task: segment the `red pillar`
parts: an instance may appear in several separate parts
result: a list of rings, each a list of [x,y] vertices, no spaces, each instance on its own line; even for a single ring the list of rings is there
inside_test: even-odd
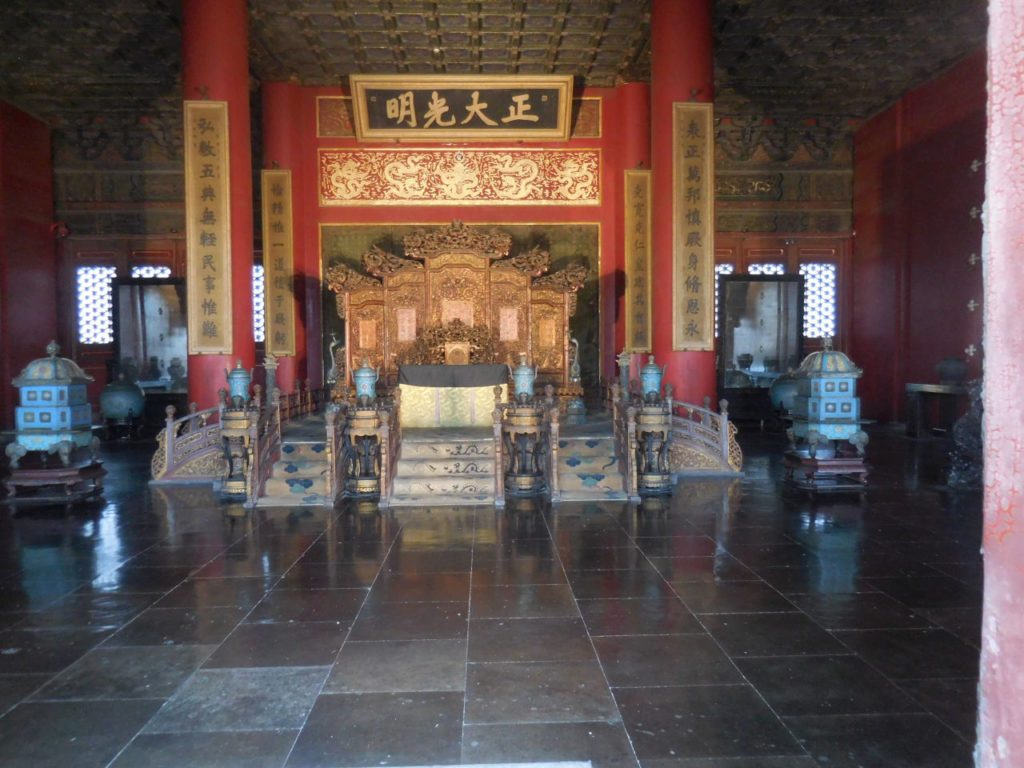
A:
[[[673,384],[676,398],[699,404],[704,396],[716,396],[714,351],[673,351],[672,328],[673,297],[671,279],[673,272],[673,171],[672,111],[674,102],[694,101],[713,102],[712,0],[652,0],[651,55],[652,194],[652,260],[653,350],[657,362],[666,366],[665,381]]]
[[[295,293],[295,356],[280,357],[276,378],[277,386],[284,392],[295,391],[295,381],[306,378],[306,329],[304,324],[305,282],[304,277],[307,258],[301,233],[305,230],[307,212],[303,203],[304,197],[296,192],[307,185],[302,161],[303,135],[296,118],[303,114],[303,95],[301,85],[288,82],[265,83],[262,89],[263,123],[263,154],[266,169],[275,167],[291,171],[292,183],[293,260],[295,275],[294,287]]]
[[[624,349],[626,343],[625,332],[625,241],[630,235],[625,229],[624,173],[628,170],[650,170],[651,161],[650,88],[647,83],[635,82],[616,87],[614,107],[617,113],[625,118],[618,121],[616,142],[614,148],[617,154],[615,166],[618,174],[613,187],[617,191],[616,199],[615,222],[619,235],[615,258],[616,285],[614,306],[603,310],[614,309],[613,348],[610,355],[605,356],[607,370],[601,373],[606,378],[613,379],[617,378],[616,356]]]
[[[1021,478],[1024,461],[1024,403],[1021,399],[1020,372],[1024,349],[1024,317],[1019,309],[1024,290],[1024,275],[1018,259],[1024,247],[1024,166],[1019,137],[1024,127],[1024,99],[1021,89],[1024,73],[1019,41],[1024,38],[1024,6],[1014,0],[989,0],[988,116],[985,219],[984,340],[984,475],[984,582],[977,760],[979,768],[1024,765],[1024,613],[1019,605],[1024,589],[1024,531],[1017,525],[1024,512]]]
[[[183,94],[186,101],[205,98],[228,102],[228,116],[230,149],[232,314],[232,353],[228,355],[190,355],[188,364],[189,398],[202,409],[217,404],[217,389],[227,386],[224,369],[233,368],[236,358],[248,369],[254,366],[254,350],[252,312],[253,220],[252,163],[250,124],[248,50],[248,17],[246,0],[182,0],[182,22]]]

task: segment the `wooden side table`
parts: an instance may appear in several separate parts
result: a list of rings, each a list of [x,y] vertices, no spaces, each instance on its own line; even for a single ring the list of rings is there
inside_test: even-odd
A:
[[[929,405],[931,401],[938,400],[939,423],[936,427],[949,432],[959,414],[958,405],[960,398],[967,398],[969,389],[960,385],[917,383],[906,383],[907,412],[906,435],[918,438],[928,427]]]

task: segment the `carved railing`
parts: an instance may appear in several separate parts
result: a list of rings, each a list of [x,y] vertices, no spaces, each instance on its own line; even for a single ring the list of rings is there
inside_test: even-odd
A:
[[[250,417],[248,448],[249,454],[245,506],[254,508],[259,497],[263,494],[266,483],[270,476],[274,462],[280,457],[281,445],[281,424],[283,416],[281,404],[281,392],[275,388],[271,393],[266,407],[262,406],[261,388],[256,384],[250,407]]]
[[[400,404],[400,390],[396,389],[393,397],[386,401],[380,411],[379,443],[380,448],[381,486],[380,507],[384,508],[389,506],[391,497],[393,493],[394,477],[401,448],[401,425],[398,416]]]
[[[500,397],[501,387],[495,387],[495,407],[492,412],[493,424],[494,483],[494,506],[501,508],[505,507],[505,488],[504,483],[505,469],[503,423],[508,405],[501,402]]]
[[[672,467],[675,474],[719,472],[741,472],[743,463],[743,452],[736,439],[737,427],[728,419],[728,403],[725,399],[719,402],[720,412],[716,413],[710,409],[711,399],[706,396],[703,407],[668,398],[671,428],[671,440],[673,444],[695,447],[718,464],[709,462],[704,465],[690,468],[676,466]]]
[[[175,406],[166,406],[166,426],[157,436],[157,448],[151,460],[151,476],[154,483],[181,482],[208,482],[220,477],[223,472],[225,458],[219,423],[220,406],[197,412],[195,403],[191,403],[188,414],[176,418]]]
[[[560,412],[552,394],[552,388],[549,384],[546,388],[545,409],[545,421],[547,432],[548,449],[545,453],[544,464],[544,475],[549,498],[553,502],[559,502],[561,498],[558,476],[558,451],[560,426],[559,424]]]
[[[328,470],[326,478],[326,497],[333,503],[344,493],[345,484],[344,432],[346,421],[347,403],[333,402],[327,405],[325,413],[326,438],[325,443],[328,465]]]

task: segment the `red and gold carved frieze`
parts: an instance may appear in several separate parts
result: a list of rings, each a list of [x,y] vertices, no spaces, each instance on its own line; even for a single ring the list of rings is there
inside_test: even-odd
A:
[[[478,205],[500,203],[504,205],[599,205],[601,201],[600,174],[601,150],[538,150],[529,149],[505,151],[466,149],[394,149],[368,150],[320,149],[319,154],[319,184],[320,204],[324,206],[364,205],[413,205],[449,204]]]

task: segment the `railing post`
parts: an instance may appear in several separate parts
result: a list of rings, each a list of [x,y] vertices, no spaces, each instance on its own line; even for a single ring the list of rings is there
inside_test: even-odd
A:
[[[729,442],[730,438],[728,424],[728,401],[725,399],[719,400],[721,433],[720,438],[720,448],[725,465],[729,467]]]
[[[556,502],[560,501],[560,489],[558,477],[558,447],[560,426],[559,419],[559,411],[557,407],[552,407],[548,409],[550,423],[549,426],[549,453],[550,497],[552,502]]]
[[[626,442],[626,456],[628,476],[627,478],[629,486],[627,490],[627,494],[631,500],[638,500],[637,485],[636,446],[636,408],[630,405],[626,410],[627,429]]]
[[[502,509],[505,505],[504,471],[502,423],[503,413],[503,405],[501,401],[501,386],[494,386],[494,394],[495,406],[492,414],[494,465],[494,505]]]

